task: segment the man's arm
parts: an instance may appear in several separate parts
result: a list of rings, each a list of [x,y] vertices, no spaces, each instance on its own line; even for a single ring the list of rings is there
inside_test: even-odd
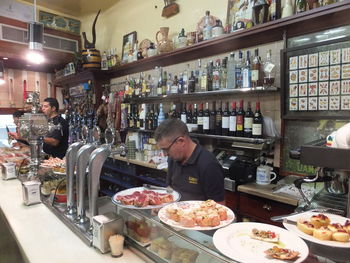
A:
[[[60,141],[57,139],[50,137],[44,137],[43,142],[44,140],[44,144],[45,143],[52,146],[58,146],[58,145]]]
[[[203,173],[201,176],[202,183],[202,187],[205,193],[208,198],[213,200],[220,204],[225,204],[225,198],[224,181],[224,177],[221,165],[217,162],[211,162],[205,166],[205,169],[202,169]]]

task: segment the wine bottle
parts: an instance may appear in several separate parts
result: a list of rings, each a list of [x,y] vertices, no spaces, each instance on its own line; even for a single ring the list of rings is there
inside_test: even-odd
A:
[[[236,106],[236,102],[233,102],[232,105],[232,110],[229,119],[229,136],[233,136],[234,137],[238,135],[236,135],[237,121],[237,115]]]
[[[192,132],[197,132],[198,130],[198,113],[197,104],[194,104],[194,107],[192,117]]]
[[[187,116],[186,103],[183,104],[183,109],[181,113],[181,118],[180,116],[182,123],[183,121],[186,125],[187,121]]]
[[[158,127],[165,119],[165,115],[163,109],[163,105],[161,102],[159,108],[158,123]]]
[[[194,73],[195,72],[191,71],[191,75],[188,81],[188,89],[189,93],[194,93],[195,91],[196,80],[194,74]]]
[[[224,136],[228,136],[229,134],[229,119],[230,115],[229,108],[229,103],[227,102],[224,110],[222,114],[222,135]]]
[[[215,123],[215,134],[218,135],[222,135],[222,102],[220,102],[220,106],[216,112]]]
[[[202,134],[203,132],[203,103],[201,103],[200,106],[199,113],[198,111],[197,123],[198,127],[197,132],[198,133]]]
[[[203,71],[201,76],[200,77],[200,91],[207,91],[207,80],[208,72],[207,74],[208,69],[208,65],[207,67],[206,65]]]
[[[190,132],[192,132],[192,106],[193,105],[189,104],[188,109],[186,113],[186,124],[189,131]]]
[[[239,108],[237,112],[237,116],[236,123],[237,121],[236,130],[236,136],[239,137],[243,137],[244,135],[244,115],[245,113],[243,107],[244,107],[244,103],[241,99]]]
[[[260,103],[258,100],[256,103],[256,109],[253,120],[252,130],[252,134],[253,138],[262,138],[263,124],[263,117],[260,110]]]
[[[216,122],[216,104],[215,100],[212,104],[212,108],[210,112],[209,121],[209,126],[210,134],[215,134]]]
[[[209,104],[210,103],[206,102],[206,108],[203,114],[203,133],[206,134],[210,134],[210,128],[209,123],[210,121],[209,122],[210,115],[209,108]]]
[[[211,61],[210,60],[209,65],[207,69],[207,91],[212,91],[213,89],[213,61]]]
[[[226,56],[222,61],[220,72],[220,87],[221,91],[223,89],[227,89],[227,62],[228,58]]]
[[[244,116],[244,137],[252,137],[252,129],[253,119],[254,115],[251,109],[251,104],[249,101],[248,104],[247,109]]]
[[[156,107],[155,105],[153,116],[153,130],[155,130],[158,126],[158,113],[156,109]]]

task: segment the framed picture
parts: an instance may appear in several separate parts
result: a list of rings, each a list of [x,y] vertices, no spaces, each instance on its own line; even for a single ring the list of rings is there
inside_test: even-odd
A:
[[[54,29],[71,33],[78,35],[80,34],[80,30],[81,22],[78,20],[66,17],[61,16],[47,12],[40,10],[39,11],[39,22],[43,23],[45,27]]]
[[[226,25],[229,25],[231,29],[238,21],[241,21],[245,23],[252,21],[253,17],[253,11],[252,6],[253,8],[254,1],[248,0],[228,0],[227,13],[226,21]]]
[[[128,60],[128,56],[130,52],[132,52],[135,42],[136,44],[137,38],[137,33],[138,32],[134,31],[128,34],[123,36],[122,56],[122,62],[127,62]]]

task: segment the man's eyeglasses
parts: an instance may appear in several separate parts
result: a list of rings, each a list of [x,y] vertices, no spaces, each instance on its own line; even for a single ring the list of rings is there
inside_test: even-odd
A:
[[[177,141],[180,137],[181,137],[183,136],[179,136],[175,138],[168,147],[164,148],[161,148],[161,150],[167,153],[169,152],[171,148]]]

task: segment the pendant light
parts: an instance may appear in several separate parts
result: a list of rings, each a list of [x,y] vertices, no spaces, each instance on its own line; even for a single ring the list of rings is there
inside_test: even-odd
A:
[[[4,69],[3,61],[1,59],[0,64],[0,85],[4,84],[5,83],[4,74],[5,70]]]
[[[45,59],[43,53],[43,40],[44,42],[43,35],[43,24],[36,21],[36,0],[34,0],[34,22],[29,22],[28,25],[28,29],[29,49],[27,55],[27,60],[31,63],[39,64],[43,63]]]

